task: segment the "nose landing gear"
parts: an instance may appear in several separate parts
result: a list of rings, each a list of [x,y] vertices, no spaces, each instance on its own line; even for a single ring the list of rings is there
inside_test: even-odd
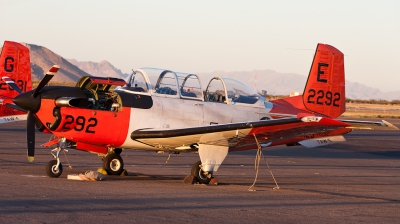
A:
[[[58,142],[57,147],[52,150],[51,151],[52,156],[56,159],[48,162],[45,168],[46,172],[47,175],[52,178],[57,178],[62,174],[63,168],[59,158],[59,154],[61,150],[65,150],[63,151],[67,152],[69,151],[65,149],[66,147],[66,138],[62,137],[64,138],[60,138]]]

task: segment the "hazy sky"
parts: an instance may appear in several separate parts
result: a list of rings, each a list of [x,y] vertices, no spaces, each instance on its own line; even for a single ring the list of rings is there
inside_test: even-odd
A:
[[[230,71],[246,71],[271,69],[284,73],[308,74],[317,43],[326,43],[334,46],[345,54],[346,79],[378,88],[383,91],[400,90],[400,0],[340,0],[330,1],[318,0],[286,1],[253,0],[241,1],[230,0],[194,1],[185,0],[151,1],[120,0],[116,1],[94,0],[77,1],[41,0],[0,0],[0,41],[9,40],[45,46],[54,52],[66,58],[73,58],[79,61],[95,61],[107,60],[127,74],[133,69],[146,66],[167,68],[177,71],[193,72]]]

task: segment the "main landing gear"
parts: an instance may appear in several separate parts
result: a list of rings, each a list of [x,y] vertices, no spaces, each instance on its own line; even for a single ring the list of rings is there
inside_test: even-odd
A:
[[[123,160],[119,154],[117,153],[119,152],[113,152],[108,154],[107,155],[107,156],[103,158],[103,169],[107,171],[108,174],[113,175],[120,175],[123,171],[124,165]]]
[[[191,172],[191,177],[189,176],[185,178],[184,183],[189,183],[194,184],[192,183],[198,182],[202,184],[217,184],[218,180],[214,177],[213,178],[213,173],[217,171],[220,166],[227,155],[229,150],[228,146],[219,145],[215,145],[199,144],[199,150],[198,150],[201,161],[196,162],[192,167]],[[221,136],[217,134],[210,134],[202,136],[202,141],[210,141],[210,140],[222,142],[222,144],[225,140],[225,145],[229,145],[228,144],[225,139]]]
[[[191,173],[192,176],[196,177],[197,181],[202,184],[209,184],[213,176],[211,175],[213,174],[212,171],[207,172],[202,170],[202,165],[201,161],[198,161],[192,166]]]

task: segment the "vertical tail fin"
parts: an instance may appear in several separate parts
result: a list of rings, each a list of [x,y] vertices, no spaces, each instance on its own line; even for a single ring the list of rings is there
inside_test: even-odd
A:
[[[5,41],[1,52],[0,59],[0,116],[6,116],[18,114],[21,114],[21,112],[1,105],[8,102],[12,103],[11,99],[20,94],[15,90],[7,85],[8,84],[1,79],[4,76],[6,76],[13,80],[18,87],[24,92],[28,91],[32,89],[31,76],[30,58],[30,54],[29,49],[21,44],[14,42],[9,41]]]
[[[345,112],[345,84],[344,61],[344,54],[337,49],[329,45],[323,44],[318,44],[312,65],[310,71],[303,95],[303,101],[305,108],[311,111],[326,115],[333,118],[336,118]]]

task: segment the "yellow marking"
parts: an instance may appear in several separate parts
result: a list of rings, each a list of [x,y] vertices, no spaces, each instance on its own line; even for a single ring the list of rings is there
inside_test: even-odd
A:
[[[97,172],[98,172],[104,175],[107,175],[107,171],[106,170],[102,168],[98,168]]]
[[[28,156],[28,160],[29,162],[33,162],[34,161],[34,157],[32,156]]]

